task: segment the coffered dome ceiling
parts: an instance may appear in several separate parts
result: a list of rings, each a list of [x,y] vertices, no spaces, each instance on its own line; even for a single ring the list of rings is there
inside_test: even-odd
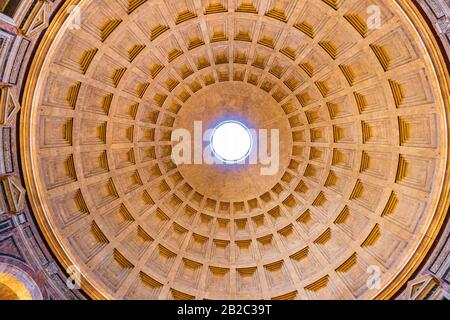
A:
[[[23,166],[30,200],[45,236],[64,266],[76,265],[83,277],[83,287],[93,298],[158,299],[226,299],[231,298],[254,299],[354,299],[387,298],[395,293],[420,262],[435,237],[444,216],[442,201],[448,192],[446,184],[448,88],[444,70],[425,26],[408,1],[362,0],[151,0],[83,0],[66,2],[48,30],[36,55],[25,91],[21,128]],[[255,128],[280,129],[280,170],[273,176],[260,176],[258,165],[239,166],[230,171],[221,166],[175,165],[171,158],[171,132],[178,128],[193,129],[193,122],[202,120],[205,128],[232,114]],[[381,29],[369,29],[366,22],[371,4],[381,8]],[[81,8],[81,29],[73,27],[77,19],[67,19],[67,9],[78,2]],[[381,271],[380,284],[376,289],[366,285],[373,269]]]

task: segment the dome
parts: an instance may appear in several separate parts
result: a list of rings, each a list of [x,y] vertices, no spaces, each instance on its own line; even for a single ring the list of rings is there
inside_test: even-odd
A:
[[[408,1],[362,0],[169,0],[159,1],[95,0],[65,1],[51,22],[33,58],[23,96],[20,132],[22,169],[30,203],[40,227],[55,256],[64,267],[75,266],[81,275],[83,289],[93,299],[389,299],[402,287],[422,261],[444,221],[448,192],[448,71],[439,52],[430,44],[429,29]],[[205,164],[174,161],[174,133],[184,129],[194,140],[200,123],[202,132],[216,128],[211,140],[200,138],[200,151],[209,146],[225,162],[245,160],[260,143],[250,131],[267,133],[278,145],[272,147],[273,162]],[[240,128],[242,148],[230,156],[225,142],[214,145],[223,125],[233,124]]]

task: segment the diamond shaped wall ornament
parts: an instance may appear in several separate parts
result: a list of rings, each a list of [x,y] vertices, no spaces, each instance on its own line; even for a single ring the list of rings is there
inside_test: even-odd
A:
[[[48,5],[47,1],[39,1],[35,8],[32,11],[30,15],[33,18],[27,19],[27,23],[23,26],[22,30],[27,37],[32,37],[48,27],[49,23]]]
[[[440,287],[440,283],[438,279],[430,275],[424,275],[416,278],[410,281],[407,286],[406,293],[407,294],[406,299],[411,300],[435,300],[439,299],[442,295]]]
[[[2,196],[0,199],[0,209],[4,212],[12,213],[16,214],[24,210],[25,204],[25,198],[26,190],[22,186],[16,177],[10,176],[5,176],[0,179],[0,184]]]
[[[0,89],[0,125],[8,126],[12,123],[16,114],[17,114],[21,107],[16,97],[12,87],[4,87]]]

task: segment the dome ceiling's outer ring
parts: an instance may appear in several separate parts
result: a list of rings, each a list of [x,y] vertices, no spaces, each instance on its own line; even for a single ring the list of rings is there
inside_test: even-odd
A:
[[[36,128],[36,123],[32,122],[32,112],[35,105],[34,93],[40,89],[36,87],[38,82],[41,69],[45,63],[46,56],[67,21],[68,8],[81,2],[80,0],[70,0],[65,2],[53,20],[42,40],[29,71],[29,77],[25,89],[23,99],[23,108],[21,116],[20,139],[23,171],[29,197],[34,213],[44,235],[57,258],[65,268],[74,264],[58,236],[47,220],[47,204],[41,201],[40,194],[42,187],[39,183],[36,173],[35,162],[33,158],[33,143],[30,139],[32,130]],[[387,299],[393,296],[404,284],[420,265],[438,235],[446,216],[446,211],[448,207],[450,187],[448,172],[450,168],[448,154],[446,154],[446,168],[441,190],[434,200],[435,213],[433,218],[413,256],[401,270],[393,280],[374,297],[378,299]],[[446,64],[435,38],[427,23],[413,4],[406,0],[396,0],[398,4],[413,23],[424,42],[432,61],[436,75],[439,80],[441,89],[450,87],[450,81]],[[82,287],[94,299],[107,299],[111,297],[99,285],[92,283],[83,276]],[[441,96],[437,97],[445,107],[445,113],[447,125],[445,129],[447,136],[443,137],[446,152],[448,152],[449,133],[448,126],[450,122],[449,115],[450,93],[444,89]]]

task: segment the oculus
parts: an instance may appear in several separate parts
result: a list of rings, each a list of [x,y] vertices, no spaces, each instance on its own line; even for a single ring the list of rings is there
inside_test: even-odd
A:
[[[211,149],[216,157],[226,163],[232,164],[241,162],[249,156],[252,148],[252,137],[247,127],[240,122],[231,120],[223,122],[214,129],[211,139]]]

